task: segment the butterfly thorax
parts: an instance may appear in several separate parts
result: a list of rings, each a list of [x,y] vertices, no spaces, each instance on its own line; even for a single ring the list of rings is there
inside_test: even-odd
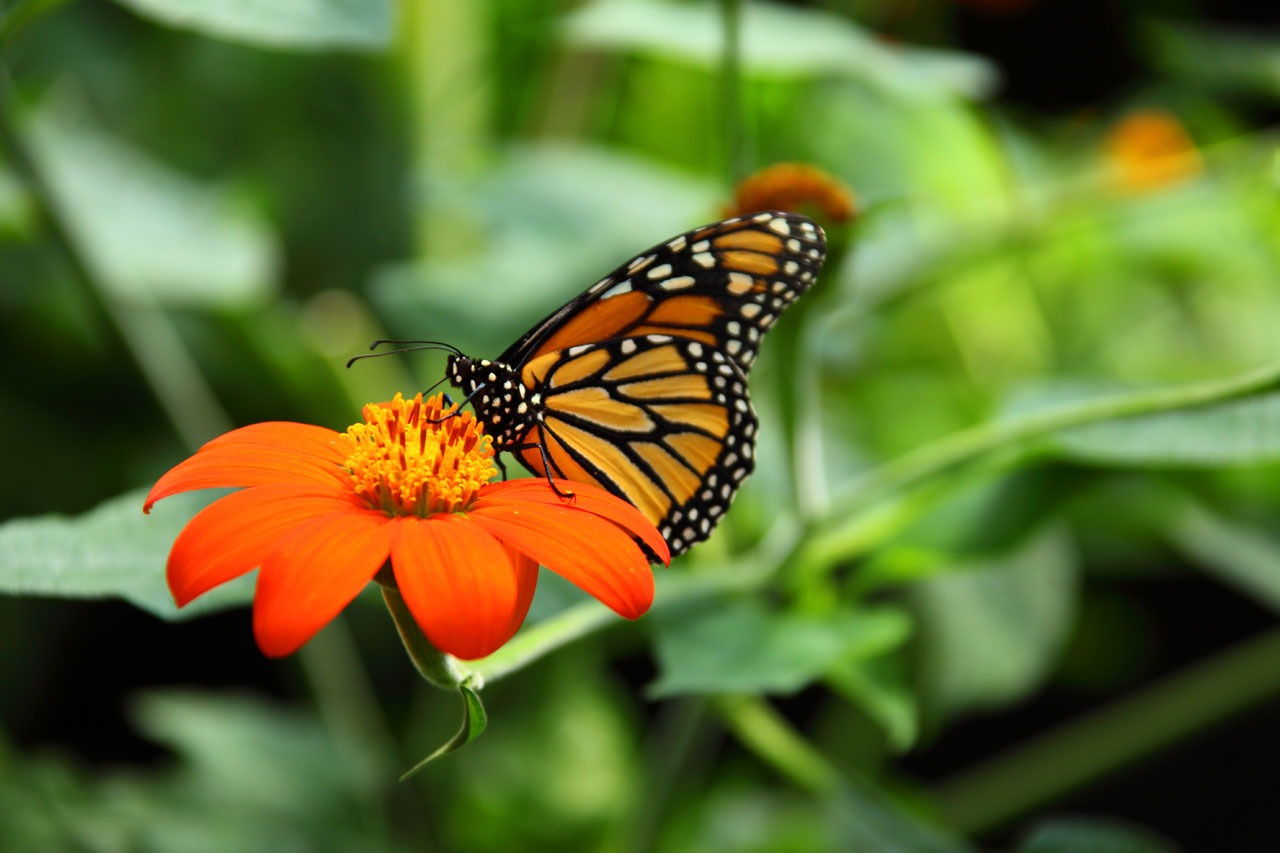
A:
[[[449,356],[446,371],[448,380],[466,396],[497,450],[510,450],[520,445],[525,435],[538,417],[539,395],[530,393],[519,380],[518,370],[500,361],[474,360],[464,355]]]

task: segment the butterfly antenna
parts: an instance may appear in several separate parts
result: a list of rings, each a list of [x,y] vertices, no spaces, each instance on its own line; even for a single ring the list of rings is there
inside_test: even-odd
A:
[[[415,340],[378,339],[371,343],[370,350],[376,350],[383,345],[393,345],[397,348],[376,352],[372,352],[352,357],[347,361],[346,365],[349,369],[355,362],[366,359],[417,351],[432,350],[445,351],[456,356],[461,356],[462,352],[457,348],[447,343],[435,341]]]

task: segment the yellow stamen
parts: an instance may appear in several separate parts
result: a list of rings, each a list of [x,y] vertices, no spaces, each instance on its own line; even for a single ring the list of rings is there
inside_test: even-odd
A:
[[[351,474],[356,492],[372,506],[393,515],[413,515],[424,517],[432,513],[451,513],[467,507],[478,490],[497,475],[490,437],[485,435],[471,412],[456,413],[442,421],[445,415],[456,411],[456,405],[446,410],[442,406],[442,394],[423,402],[421,392],[408,402],[398,393],[391,402],[366,405],[362,410],[367,423],[350,425],[344,438],[351,449],[344,466]]]

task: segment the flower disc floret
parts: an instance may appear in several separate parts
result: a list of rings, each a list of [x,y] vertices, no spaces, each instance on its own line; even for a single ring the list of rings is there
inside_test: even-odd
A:
[[[453,513],[467,508],[481,488],[497,476],[490,436],[484,435],[471,412],[456,413],[456,405],[445,409],[439,396],[423,402],[421,393],[407,401],[399,394],[390,402],[364,406],[365,423],[350,425],[345,437],[352,448],[343,466],[351,475],[355,492],[371,506],[393,516],[412,515],[423,518],[434,513]]]

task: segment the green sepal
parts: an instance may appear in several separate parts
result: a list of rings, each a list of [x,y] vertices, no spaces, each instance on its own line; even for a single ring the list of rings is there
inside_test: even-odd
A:
[[[463,700],[463,717],[460,729],[453,737],[402,775],[400,781],[407,780],[433,761],[462,747],[480,737],[487,725],[487,715],[478,693],[465,685],[458,685],[458,691]]]

